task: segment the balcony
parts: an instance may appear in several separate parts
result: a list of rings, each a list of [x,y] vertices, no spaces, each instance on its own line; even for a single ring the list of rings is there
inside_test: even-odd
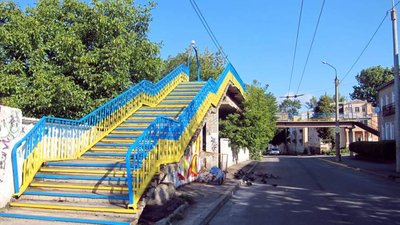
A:
[[[393,103],[383,106],[382,111],[382,116],[384,117],[392,115],[395,113],[395,107]]]

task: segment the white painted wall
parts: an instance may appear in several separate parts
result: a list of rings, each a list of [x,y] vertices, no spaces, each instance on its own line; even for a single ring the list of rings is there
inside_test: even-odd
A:
[[[5,207],[10,200],[14,192],[13,183],[12,163],[11,156],[11,152],[15,143],[19,141],[34,125],[38,120],[34,119],[27,118],[23,118],[21,110],[4,106],[0,106],[0,191],[0,208]]]
[[[230,148],[230,143],[229,139],[225,138],[221,138],[220,141],[220,148],[222,160],[222,168],[220,169],[226,169],[226,164],[228,167],[230,166],[250,159],[249,155],[249,151],[246,149],[241,149],[237,152],[233,152],[231,146]]]

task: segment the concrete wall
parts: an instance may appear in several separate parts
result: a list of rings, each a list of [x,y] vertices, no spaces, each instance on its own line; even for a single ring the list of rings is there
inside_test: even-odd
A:
[[[225,138],[221,138],[220,141],[221,162],[221,169],[225,170],[226,168],[230,166],[250,159],[249,151],[246,149],[233,150],[230,145],[230,143],[229,139]]]
[[[0,191],[0,208],[5,207],[10,200],[14,192],[13,183],[12,163],[11,156],[11,152],[15,143],[19,141],[34,125],[37,121],[36,119],[24,118],[23,119],[21,110],[4,106],[0,106]],[[22,156],[22,153],[17,155]]]
[[[205,133],[205,137],[203,136],[202,138],[205,142],[205,146],[203,145],[202,152],[204,156],[208,156],[208,160],[206,160],[206,166],[209,170],[212,166],[218,166],[218,162],[219,156],[218,157],[219,149],[219,111],[216,107],[211,107],[206,116],[204,123],[203,129],[205,129],[205,132],[200,132],[203,134]]]

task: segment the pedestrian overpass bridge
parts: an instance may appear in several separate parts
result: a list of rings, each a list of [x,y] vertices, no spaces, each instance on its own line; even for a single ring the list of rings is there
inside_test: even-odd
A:
[[[331,121],[311,120],[308,120],[304,121],[277,121],[277,127],[280,128],[301,128],[303,127],[314,128],[335,127],[336,125],[335,121]],[[374,135],[379,136],[379,131],[361,122],[357,121],[340,121],[339,119],[339,126],[340,128],[353,129],[356,127],[358,127]]]

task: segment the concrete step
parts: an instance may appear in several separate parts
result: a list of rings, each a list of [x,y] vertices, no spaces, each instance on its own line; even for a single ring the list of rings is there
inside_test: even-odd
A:
[[[170,118],[175,117],[176,117],[177,114],[165,114],[161,115],[151,114],[142,114],[136,113],[129,117],[128,120],[137,121],[142,121],[143,119],[148,120],[155,118],[159,116],[162,116]],[[168,103],[177,103],[172,101]],[[163,100],[160,104],[164,102]]]
[[[124,185],[120,185],[100,184],[84,184],[66,183],[50,182],[40,181],[36,181],[31,183],[29,187],[33,187],[35,188],[37,187],[42,188],[63,189],[69,189],[86,190],[90,190],[94,191],[99,190],[112,192],[116,191],[117,192],[123,192],[129,190],[127,189],[129,188]]]
[[[126,176],[117,175],[111,174],[97,175],[84,175],[68,174],[46,173],[41,172],[36,174],[34,178],[33,182],[53,182],[67,184],[65,183],[71,184],[100,185],[123,186],[127,186],[127,180]]]
[[[130,146],[133,142],[132,140],[132,143],[115,143],[101,142],[95,143],[97,144],[93,147],[99,147],[116,148],[126,148],[130,147]]]
[[[184,105],[185,107],[190,103],[188,102],[161,102],[160,101],[159,106],[171,105],[175,106],[177,105],[181,105],[179,106]]]
[[[151,122],[144,122],[138,118],[134,118],[136,119],[129,119],[120,124],[117,128],[113,129],[116,130],[137,130],[138,128],[142,128],[146,129],[151,123],[152,122],[153,122],[155,118],[146,118],[151,120],[149,121]]]
[[[162,101],[161,100],[160,104],[163,103],[189,103],[193,100],[191,99],[166,99]]]
[[[193,100],[193,96],[170,96],[165,98],[163,99],[165,100]]]
[[[104,137],[107,139],[135,139],[139,137],[139,135],[135,134],[118,134],[112,133],[114,134],[110,134]]]
[[[37,186],[35,187],[30,187],[26,190],[29,191],[37,191],[57,193],[66,193],[83,194],[87,194],[106,195],[128,195],[128,193],[127,189],[125,190],[112,190],[92,189],[83,189],[75,188],[77,189],[64,187],[45,186],[41,187],[42,186]]]
[[[102,205],[113,204],[122,205],[126,207],[129,203],[129,196],[127,195],[104,194],[90,193],[81,193],[65,192],[45,191],[41,190],[39,191],[35,191],[27,190],[17,201],[36,201],[45,202],[48,204],[52,204],[52,202],[63,202],[76,203],[79,205],[80,203],[94,205]]]
[[[184,92],[172,92],[168,95],[167,96],[167,97],[171,97],[176,96],[174,97],[185,96],[192,97],[192,98],[196,96],[198,92],[199,91],[188,91]]]
[[[119,159],[121,160],[113,159],[105,160],[100,162],[96,159],[97,160],[88,160],[80,159],[78,160],[61,161],[57,162],[50,162],[46,163],[44,168],[63,169],[73,169],[84,170],[88,169],[97,170],[113,170],[118,171],[125,170],[126,166],[125,161],[125,159]]]
[[[126,152],[94,152],[88,151],[82,156],[85,157],[90,157],[95,158],[93,157],[100,158],[98,157],[106,158],[110,158],[117,159],[117,158],[122,160],[126,158]]]
[[[60,167],[43,167],[38,171],[41,173],[49,173],[61,175],[78,175],[80,174],[98,176],[104,176],[106,173],[108,176],[119,177],[125,177],[126,173],[125,169],[106,169],[108,168],[102,169],[97,169],[93,168],[89,169],[87,168],[81,169],[73,167],[68,168]]]
[[[174,107],[169,108],[165,108],[149,107],[144,107],[140,108],[137,112],[142,112],[151,111],[155,112],[153,111],[181,111],[184,109],[180,107],[172,108]]]
[[[116,213],[129,214],[133,214],[136,212],[131,209],[127,209],[127,206],[124,204],[112,204],[92,205],[94,204],[80,202],[78,205],[76,202],[62,202],[34,200],[17,200],[19,201],[10,202],[10,207],[33,208],[45,209],[54,210],[65,210],[78,211],[101,212]]]
[[[88,219],[67,217],[53,216],[58,214],[55,214],[47,216],[39,215],[34,214],[36,213],[28,214],[2,213],[0,212],[0,224],[15,225],[25,224],[34,225],[64,225],[68,224],[69,225],[95,224],[102,225],[130,225],[132,222],[119,222],[111,220]]]
[[[7,213],[20,215],[33,216],[38,216],[43,218],[29,219],[31,220],[23,219],[15,219],[7,220],[3,217],[0,217],[0,220],[0,224],[15,225],[20,225],[24,221],[29,221],[29,225],[55,225],[62,224],[60,225],[81,224],[93,224],[116,225],[127,225],[131,223],[134,224],[138,217],[136,214],[124,214],[101,212],[92,212],[65,210],[65,211],[46,209],[39,209],[23,208],[17,207],[19,208],[10,208]],[[65,218],[70,220],[58,221],[54,218]],[[7,221],[11,223],[5,223],[1,222],[2,221]],[[48,216],[49,220],[43,220]],[[42,219],[41,221],[37,219]]]
[[[138,135],[142,134],[143,132],[146,128],[144,127],[142,128],[137,128],[133,130],[114,130],[110,132],[110,135]]]

